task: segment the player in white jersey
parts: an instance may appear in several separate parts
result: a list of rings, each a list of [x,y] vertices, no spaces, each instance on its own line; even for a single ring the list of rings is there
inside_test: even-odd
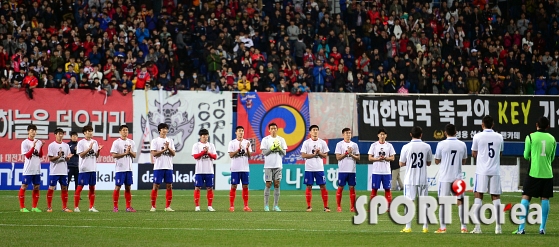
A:
[[[199,200],[200,202],[200,191],[203,186],[206,186],[207,194],[208,206],[207,210],[211,212],[216,210],[212,207],[214,194],[213,192],[214,182],[214,175],[213,160],[217,160],[217,155],[215,145],[209,142],[209,133],[207,129],[202,129],[199,131],[200,141],[194,144],[192,150],[192,156],[196,159],[195,176],[195,188],[194,193],[195,211],[200,211]]]
[[[134,141],[128,138],[129,130],[128,125],[121,125],[119,128],[120,137],[113,142],[110,152],[115,160],[115,188],[113,192],[113,212],[119,212],[118,205],[121,187],[124,183],[125,188],[126,212],[136,212],[136,210],[131,207],[131,185],[133,184],[132,163],[133,160],[136,156],[136,146]]]
[[[95,196],[95,188],[97,177],[96,161],[104,145],[99,145],[96,141],[92,139],[93,134],[93,130],[92,126],[85,126],[82,130],[85,138],[79,141],[77,145],[77,152],[79,155],[79,164],[78,187],[74,196],[74,212],[80,212],[79,205],[81,193],[85,185],[88,185],[89,190],[88,195],[90,203],[89,208],[89,212],[99,212],[94,208]]]
[[[251,144],[249,140],[243,139],[244,135],[244,127],[240,126],[236,126],[236,139],[229,142],[228,150],[231,160],[231,178],[230,201],[230,211],[234,213],[234,201],[235,201],[237,185],[242,182],[242,196],[244,204],[244,208],[243,210],[248,212],[252,211],[248,206],[249,190],[248,192],[249,178],[249,158],[252,152]]]
[[[476,215],[479,216],[484,193],[490,193],[492,198],[493,203],[497,210],[501,210],[500,207],[501,203],[500,198],[501,191],[500,176],[500,158],[501,154],[504,149],[504,143],[502,135],[493,131],[494,121],[491,116],[485,116],[482,120],[482,127],[483,131],[478,133],[473,137],[471,151],[472,149],[472,156],[476,158],[476,176],[474,186],[474,191],[475,199],[474,204],[478,204]],[[502,232],[498,218],[496,222],[495,234],[501,234]],[[481,233],[480,225],[476,223],[474,230],[470,233]]]
[[[407,166],[406,175],[404,181],[404,195],[412,200],[419,196],[428,196],[427,170],[427,166],[430,166],[433,157],[431,147],[426,143],[421,140],[422,136],[422,127],[417,126],[413,127],[410,134],[412,138],[411,142],[403,146],[400,156],[399,163],[400,167]],[[407,233],[411,232],[411,221],[406,224],[406,227],[401,232]],[[426,222],[423,227],[423,233],[428,233],[428,223]]]
[[[382,128],[378,130],[377,134],[379,141],[372,143],[368,152],[369,155],[368,160],[373,162],[372,167],[371,187],[372,189],[370,199],[371,200],[377,195],[377,191],[381,188],[381,183],[385,192],[385,196],[390,206],[392,198],[391,191],[391,186],[392,174],[391,169],[390,162],[395,160],[395,155],[396,153],[391,143],[386,141],[387,135],[386,130]]]
[[[309,126],[310,138],[304,141],[301,150],[301,155],[305,160],[305,167],[304,182],[307,186],[306,190],[307,212],[311,212],[312,210],[311,204],[312,196],[312,187],[315,182],[320,188],[324,206],[324,212],[330,212],[328,205],[328,193],[326,189],[325,182],[323,159],[328,156],[329,149],[325,141],[319,138],[318,139],[319,127],[316,125]]]
[[[456,138],[456,127],[452,124],[447,124],[445,128],[445,134],[447,139],[442,141],[437,144],[435,155],[435,164],[440,165],[439,172],[439,183],[438,196],[453,196],[452,185],[454,181],[463,179],[462,170],[462,165],[466,164],[467,156],[467,148],[465,143]],[[461,225],[461,233],[467,233],[467,230],[463,220],[463,210],[462,206],[463,202],[463,194],[458,196],[458,209]],[[439,214],[440,228],[434,233],[446,233],[446,225],[443,218],[444,212],[443,207],[439,207]]]
[[[360,158],[360,154],[358,146],[356,143],[351,141],[352,133],[351,128],[345,128],[341,130],[344,139],[336,144],[335,154],[338,161],[338,188],[336,193],[337,211],[342,213],[341,202],[342,196],[344,188],[347,182],[349,187],[350,197],[350,213],[355,211],[354,205],[356,197],[355,191],[356,179],[356,163]]]
[[[35,139],[37,128],[35,125],[31,124],[27,126],[28,138],[23,141],[21,145],[21,152],[25,159],[23,174],[23,181],[18,194],[20,205],[20,212],[31,212],[25,208],[25,191],[30,184],[33,184],[32,197],[32,212],[42,212],[37,206],[39,199],[39,193],[41,181],[41,158],[43,154],[42,148],[45,142]]]
[[[172,190],[173,176],[173,158],[176,154],[175,149],[174,142],[172,138],[167,137],[167,135],[169,128],[166,123],[159,123],[158,128],[159,136],[151,141],[150,151],[154,161],[154,167],[153,186],[151,194],[151,212],[156,212],[156,202],[160,185],[163,181],[166,185],[166,205],[164,211],[167,212],[173,212],[174,210],[170,206],[173,194]]]
[[[277,124],[272,122],[267,126],[270,134],[262,139],[260,147],[261,151],[265,156],[264,169],[266,185],[264,191],[264,211],[270,211],[268,201],[269,203],[270,189],[273,181],[274,189],[274,204],[273,211],[281,211],[278,205],[280,194],[280,182],[282,178],[282,166],[283,158],[286,154],[287,146],[285,139],[277,135],[277,131],[278,129]]]
[[[48,154],[50,162],[49,187],[47,194],[47,212],[52,212],[52,200],[53,196],[57,183],[59,183],[61,188],[62,210],[64,212],[73,212],[67,208],[68,194],[68,169],[67,162],[73,155],[68,144],[63,142],[64,132],[62,129],[58,128],[54,131],[55,141],[48,145]]]

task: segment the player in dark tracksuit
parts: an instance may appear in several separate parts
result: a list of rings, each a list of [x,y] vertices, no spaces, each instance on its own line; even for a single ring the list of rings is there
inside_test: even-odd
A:
[[[77,187],[78,183],[77,183],[79,171],[79,155],[76,154],[77,148],[77,144],[78,136],[77,132],[73,131],[71,132],[70,133],[71,137],[71,141],[67,143],[70,147],[71,152],[73,155],[67,163],[68,165],[68,184],[72,181],[72,177],[73,178],[75,189],[77,189]]]

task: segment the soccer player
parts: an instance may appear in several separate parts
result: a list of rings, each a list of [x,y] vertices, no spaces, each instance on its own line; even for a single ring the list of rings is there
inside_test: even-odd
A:
[[[68,168],[68,183],[70,183],[73,178],[75,190],[77,190],[78,183],[79,169],[79,156],[77,153],[78,134],[74,131],[73,131],[71,132],[70,133],[71,141],[67,143],[69,145],[72,156],[67,162]]]
[[[172,201],[173,165],[173,157],[176,155],[174,143],[173,139],[167,137],[167,135],[169,128],[166,123],[159,123],[158,128],[159,136],[151,141],[150,151],[154,161],[154,167],[153,186],[151,194],[151,206],[150,212],[156,212],[156,202],[160,185],[162,182],[166,183],[166,205],[164,211],[167,212],[175,212],[170,206]]]
[[[472,156],[476,158],[476,175],[474,189],[474,195],[475,197],[474,204],[478,204],[476,215],[479,220],[480,210],[484,193],[490,193],[495,207],[497,210],[501,210],[500,207],[501,203],[500,198],[501,191],[500,176],[500,157],[504,147],[504,143],[502,135],[493,131],[494,121],[492,117],[487,115],[482,120],[482,127],[483,131],[478,133],[473,137],[471,151],[472,149]],[[502,232],[498,217],[500,217],[497,215],[495,234],[501,234]],[[476,224],[474,230],[470,232],[478,234],[482,232],[479,224]]]
[[[280,194],[280,182],[282,178],[282,162],[287,150],[287,145],[285,139],[277,135],[277,131],[278,129],[277,124],[272,122],[268,125],[269,135],[262,139],[260,148],[263,155],[265,155],[265,160],[264,165],[266,186],[264,190],[264,211],[270,211],[269,206],[270,189],[273,181],[274,187],[274,205],[273,210],[278,212],[282,210],[278,206]]]
[[[252,152],[251,145],[249,140],[243,139],[244,135],[244,127],[238,126],[236,129],[236,136],[237,138],[229,142],[228,150],[231,160],[231,178],[230,201],[230,211],[234,213],[234,201],[235,201],[237,185],[242,181],[242,195],[244,203],[244,211],[250,212],[252,211],[248,206],[249,190],[248,192],[249,178],[249,158]]]
[[[378,141],[371,144],[370,148],[368,152],[369,155],[368,160],[373,162],[372,166],[371,191],[370,199],[372,199],[377,195],[377,191],[381,188],[381,184],[385,191],[385,196],[390,206],[392,198],[391,191],[392,170],[391,169],[390,162],[395,160],[395,155],[396,153],[391,143],[386,141],[387,134],[385,128],[378,129],[377,135],[379,139]]]
[[[319,129],[318,125],[311,125],[309,129],[310,134],[310,138],[304,141],[301,150],[301,155],[305,160],[305,167],[304,182],[307,186],[306,190],[307,212],[311,212],[312,210],[311,204],[312,196],[312,187],[315,182],[320,186],[325,212],[330,212],[328,205],[328,193],[326,189],[325,182],[323,159],[327,157],[329,150],[326,142],[318,137]]]
[[[80,212],[79,205],[82,190],[85,185],[88,185],[89,190],[88,194],[90,203],[89,208],[89,212],[100,212],[94,208],[95,196],[95,188],[97,177],[96,161],[104,145],[99,145],[96,141],[92,139],[93,134],[93,130],[92,126],[84,126],[82,130],[85,139],[80,140],[77,145],[77,152],[79,155],[79,165],[78,186],[74,196],[74,212]]]
[[[354,205],[356,197],[355,191],[356,179],[356,162],[360,159],[360,155],[357,143],[351,142],[352,132],[350,128],[345,128],[341,130],[344,140],[337,143],[335,151],[336,157],[338,161],[338,188],[336,193],[337,211],[342,213],[341,202],[342,196],[344,188],[347,182],[349,187],[350,197],[350,213],[355,211]]]
[[[37,206],[39,199],[39,193],[41,181],[41,158],[43,154],[42,148],[45,142],[35,139],[37,128],[33,123],[27,126],[28,138],[23,141],[21,145],[21,151],[25,158],[23,174],[23,181],[19,191],[20,212],[31,212],[25,208],[25,191],[30,184],[33,184],[32,197],[32,212],[43,212]]]
[[[465,143],[456,138],[456,127],[452,124],[447,124],[445,128],[445,134],[447,139],[442,141],[437,144],[435,155],[435,164],[440,165],[439,172],[439,185],[438,196],[450,196],[453,194],[452,185],[455,180],[462,179],[462,166],[467,162],[467,148]],[[462,206],[463,202],[463,193],[458,198],[458,209],[461,226],[461,233],[467,233],[467,230],[463,220],[463,210]],[[442,206],[439,210],[439,214],[440,228],[434,233],[446,233],[446,226],[443,221],[444,212]]]
[[[115,140],[112,145],[110,152],[115,160],[115,188],[113,192],[113,201],[114,205],[113,212],[119,212],[118,205],[121,187],[124,183],[125,187],[126,212],[136,212],[136,210],[131,207],[131,185],[133,184],[132,161],[136,156],[135,147],[136,147],[134,141],[128,138],[129,129],[127,125],[121,125],[119,128],[120,138]]]
[[[195,178],[195,182],[194,199],[196,207],[195,206],[195,211],[200,211],[199,200],[200,202],[200,193],[201,187],[205,185],[207,192],[208,207],[207,210],[211,212],[216,210],[212,207],[213,201],[214,171],[213,164],[213,160],[217,160],[217,155],[216,150],[214,144],[208,142],[209,137],[209,133],[207,129],[202,129],[199,131],[200,141],[194,144],[192,150],[192,156],[196,159]]]
[[[62,142],[62,138],[64,137],[64,131],[58,127],[54,132],[55,137],[55,141],[48,145],[48,154],[50,162],[49,187],[47,194],[47,212],[52,212],[52,200],[54,192],[57,182],[61,185],[62,212],[73,212],[67,208],[68,194],[68,170],[67,161],[73,156],[67,143]]]
[[[433,157],[431,147],[426,143],[421,140],[422,136],[422,127],[417,126],[413,127],[410,134],[412,138],[411,142],[402,147],[399,163],[400,167],[407,166],[406,175],[404,181],[404,195],[410,199],[415,200],[417,196],[428,196],[427,170],[427,166],[430,166]],[[406,224],[406,227],[400,232],[411,233],[411,221]],[[428,223],[425,221],[422,232],[424,233],[428,233]]]
[[[556,149],[556,141],[554,137],[546,131],[549,126],[550,122],[546,117],[541,117],[536,124],[537,131],[528,135],[525,140],[524,158],[531,162],[528,176],[526,176],[523,189],[521,204],[525,207],[526,213],[529,213],[529,204],[532,197],[541,197],[542,221],[539,230],[539,234],[545,234],[545,229],[550,207],[549,198],[553,197],[553,174],[551,164],[555,157]],[[522,223],[513,234],[525,234],[525,223]],[[526,216],[521,216],[521,219],[525,219]]]

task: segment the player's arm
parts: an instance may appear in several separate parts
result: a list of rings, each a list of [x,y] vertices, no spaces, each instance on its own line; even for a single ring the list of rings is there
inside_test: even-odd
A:
[[[229,143],[228,152],[230,156],[230,158],[232,158],[236,156],[240,151],[240,148],[239,148],[236,150],[235,150],[233,145],[233,141],[232,141]]]
[[[342,153],[341,146],[339,142],[336,146],[335,153],[337,162],[338,161],[339,161],[343,159],[347,156],[347,153]]]
[[[524,154],[523,152],[524,159],[529,160],[531,159],[531,140],[528,134],[525,139],[525,143]]]
[[[217,153],[214,145],[212,144],[211,143],[209,149],[207,153],[210,158],[211,159],[216,160],[217,158]]]
[[[99,145],[97,144],[99,143],[95,142],[98,146],[98,148],[96,154],[96,158],[98,158],[100,154],[100,152],[103,147],[103,145]]]
[[[280,154],[280,156],[285,156],[287,151],[287,144],[286,144],[284,139],[282,138],[280,142],[281,144],[281,146],[278,151]]]
[[[58,156],[54,156],[55,150],[54,151],[50,145],[49,144],[48,152],[48,156],[50,161],[55,163],[61,158],[61,154],[60,152],[56,153],[59,155]]]
[[[478,145],[477,141],[478,142],[476,137],[475,135],[472,141],[472,148],[471,146],[472,153],[472,157],[477,158],[478,150]]]
[[[136,158],[136,152],[135,152],[131,150],[135,150],[135,146],[133,143],[129,151],[128,150],[128,154],[133,158]]]
[[[388,161],[394,161],[395,160],[395,156],[393,153],[391,156],[387,157],[385,157],[385,160]]]
[[[154,157],[158,157],[161,156],[164,152],[168,150],[168,147],[164,146],[165,147],[161,150],[157,151],[155,146],[156,145],[152,144],[151,151],[150,151],[152,156]]]
[[[110,152],[113,158],[118,159],[123,157],[127,155],[126,152],[122,153],[118,153],[117,148],[116,142],[118,142],[116,141],[114,142],[113,142]]]
[[[406,166],[407,158],[407,151],[406,146],[404,146],[401,151],[401,153],[399,161],[399,166],[402,167]]]
[[[249,141],[246,147],[246,151],[247,157],[250,157],[252,153],[252,147],[250,142]]]
[[[318,152],[318,156],[322,158],[327,158],[329,150],[327,145],[323,140],[322,145],[322,149]],[[324,152],[320,151],[323,150],[324,150]]]
[[[442,156],[441,151],[442,153],[441,147],[441,143],[438,143],[436,148],[435,155],[435,164],[438,165],[441,163]]]
[[[169,155],[174,157],[176,154],[174,143],[174,142],[171,138],[169,144],[168,142],[167,150],[169,151]]]
[[[91,143],[91,145],[86,149],[82,151],[81,150],[82,147],[84,143],[82,141],[81,145],[79,142],[78,145],[78,149],[79,155],[81,158],[85,158],[87,154],[93,147],[93,143]]]

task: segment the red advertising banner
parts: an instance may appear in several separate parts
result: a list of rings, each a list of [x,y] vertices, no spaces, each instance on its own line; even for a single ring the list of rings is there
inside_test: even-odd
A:
[[[127,124],[131,133],[133,129],[133,106],[132,95],[125,96],[116,93],[108,97],[98,91],[82,90],[73,90],[67,95],[57,89],[41,89],[35,90],[34,99],[29,99],[23,90],[12,89],[7,91],[0,91],[0,162],[25,162],[21,152],[21,143],[27,136],[27,126],[34,123],[37,127],[36,139],[45,141],[46,146],[55,140],[53,132],[57,127],[65,130],[64,142],[70,141],[70,131],[76,131],[81,139],[83,137],[82,130],[84,126],[91,125],[94,129],[93,137],[101,145],[105,145],[97,161],[104,163],[113,162],[110,150],[113,141],[120,137],[118,129],[121,124]],[[41,158],[43,162],[48,162],[45,149],[45,156]]]

